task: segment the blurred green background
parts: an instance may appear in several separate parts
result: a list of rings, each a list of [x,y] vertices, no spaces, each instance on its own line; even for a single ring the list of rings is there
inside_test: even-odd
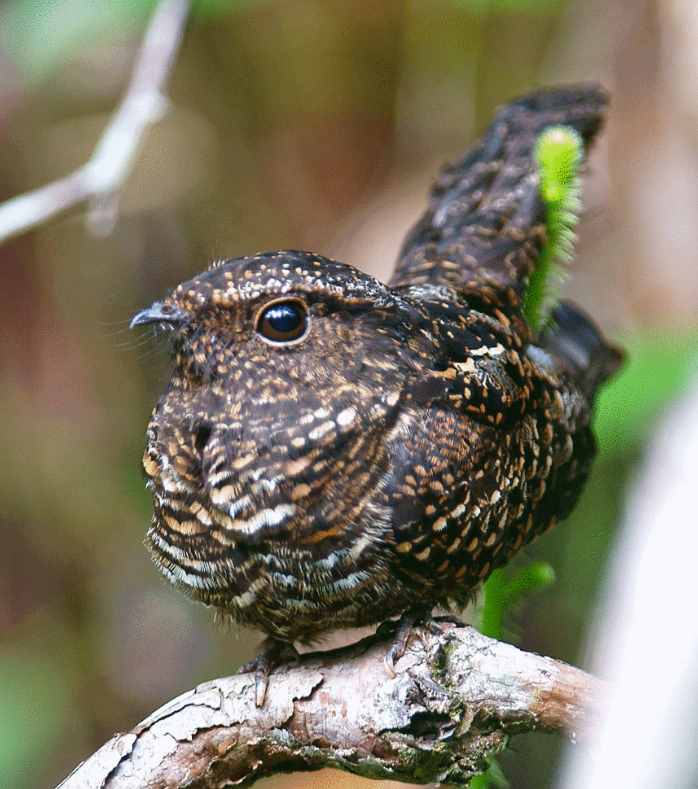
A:
[[[623,374],[603,395],[598,420],[601,454],[576,515],[530,548],[525,558],[550,561],[559,580],[529,601],[507,625],[507,635],[528,648],[583,665],[583,644],[627,487],[657,417],[698,368],[698,221],[698,68],[695,11],[691,0],[230,0],[201,0],[196,6],[171,79],[171,112],[151,131],[122,196],[120,219],[112,235],[98,239],[88,233],[80,210],[0,247],[0,410],[5,413],[0,491],[0,786],[21,788],[52,785],[114,732],[129,728],[159,704],[203,680],[228,673],[254,654],[256,638],[218,630],[209,612],[171,591],[152,568],[141,544],[151,509],[139,469],[147,416],[169,372],[163,347],[126,329],[130,315],[216,258],[281,247],[307,248],[352,262],[380,277],[387,277],[402,236],[424,205],[426,188],[438,165],[462,151],[489,120],[495,106],[537,85],[599,78],[613,93],[608,129],[589,162],[577,258],[566,288],[631,355]],[[67,173],[87,159],[125,85],[152,1],[6,0],[0,8],[0,201]],[[500,763],[515,789],[551,787],[561,743],[550,736],[518,737]],[[328,772],[271,779],[267,787],[358,786],[352,776]]]

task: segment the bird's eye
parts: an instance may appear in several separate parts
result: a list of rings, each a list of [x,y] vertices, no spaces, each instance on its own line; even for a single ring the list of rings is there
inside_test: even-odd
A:
[[[267,306],[259,313],[256,324],[256,330],[262,339],[275,344],[291,343],[300,339],[306,334],[308,327],[308,317],[306,305],[298,299],[278,301]]]

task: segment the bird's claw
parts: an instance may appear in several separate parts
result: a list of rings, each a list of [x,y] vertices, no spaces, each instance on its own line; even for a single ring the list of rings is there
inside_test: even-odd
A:
[[[404,613],[398,621],[398,627],[392,644],[386,653],[383,660],[386,673],[392,678],[396,677],[395,663],[405,654],[410,637],[414,634],[421,639],[422,635],[417,628],[423,627],[433,634],[437,631],[442,632],[438,628],[438,624],[431,619],[431,610],[418,610]]]
[[[298,658],[298,654],[293,645],[267,638],[262,644],[262,648],[259,654],[253,659],[241,666],[237,673],[241,674],[254,672],[255,678],[255,705],[259,708],[264,706],[270,677],[274,670],[284,663],[292,661]]]

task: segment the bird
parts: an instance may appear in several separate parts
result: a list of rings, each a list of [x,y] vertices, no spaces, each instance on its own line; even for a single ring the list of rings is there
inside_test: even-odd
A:
[[[257,705],[263,704],[270,672],[299,644],[313,644],[327,632],[399,619],[395,642],[386,655],[386,670],[392,674],[413,627],[427,620],[435,607],[463,608],[490,574],[571,512],[585,484],[596,451],[591,422],[597,389],[618,369],[623,352],[606,341],[589,316],[570,302],[560,302],[541,331],[529,326],[522,312],[526,286],[546,241],[545,214],[533,152],[539,134],[553,124],[574,128],[588,148],[602,124],[608,97],[598,85],[586,84],[537,90],[502,107],[481,139],[459,160],[443,169],[432,187],[427,210],[407,236],[387,285],[350,265],[308,251],[280,250],[218,261],[133,317],[132,326],[153,324],[171,335],[173,373],[149,420],[142,468],[153,499],[153,518],[145,540],[156,567],[177,588],[238,624],[262,631],[267,638],[255,662]]]

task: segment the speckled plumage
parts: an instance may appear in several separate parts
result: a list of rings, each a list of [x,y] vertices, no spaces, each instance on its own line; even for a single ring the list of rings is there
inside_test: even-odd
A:
[[[531,149],[539,132],[552,123],[571,124],[589,142],[600,125],[605,99],[595,86],[536,93],[502,109],[485,136],[462,160],[444,170],[433,189],[430,206],[404,244],[393,280],[387,286],[350,266],[307,252],[283,251],[224,261],[175,289],[163,302],[138,315],[135,323],[164,322],[174,329],[175,367],[171,381],[156,407],[148,428],[144,467],[154,500],[154,518],[146,540],[157,566],[179,589],[280,641],[311,641],[326,630],[374,623],[407,611],[442,604],[462,605],[492,570],[571,511],[584,484],[595,449],[589,424],[596,387],[616,368],[619,358],[580,312],[567,304],[557,309],[557,325],[534,338],[520,312],[525,284],[546,236]],[[287,344],[271,345],[258,334],[260,312],[271,302],[288,299],[303,305],[308,317],[307,334]]]

